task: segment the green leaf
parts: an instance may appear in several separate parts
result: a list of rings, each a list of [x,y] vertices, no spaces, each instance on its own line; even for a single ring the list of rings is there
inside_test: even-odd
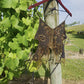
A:
[[[12,58],[16,58],[16,54],[14,53],[9,53],[9,56],[8,57]]]
[[[20,10],[26,11],[27,9],[27,3],[22,3],[19,7]]]
[[[12,15],[11,19],[11,23],[14,28],[20,31],[23,31],[23,27],[18,25],[19,23],[19,22],[18,18],[14,15]]]
[[[20,12],[20,8],[19,7],[14,10],[19,14]]]
[[[28,38],[28,41],[32,41],[30,40],[34,39],[35,35],[35,31],[30,25],[26,31],[25,29],[25,36],[27,40]]]
[[[8,74],[8,70],[4,70],[5,74],[5,76],[6,78]]]
[[[31,15],[34,11],[35,13],[35,10],[31,10],[27,11],[27,8],[32,4],[36,3],[36,0],[0,0],[0,16],[4,17],[3,18],[2,20],[1,17],[0,18],[0,48],[1,46],[0,51],[1,51],[0,53],[1,57],[0,62],[0,74],[1,76],[4,71],[5,77],[0,78],[0,83],[2,84],[4,83],[1,83],[1,81],[3,78],[5,82],[6,81],[10,79],[11,80],[14,78],[12,77],[17,77],[16,75],[20,76],[20,75],[25,68],[26,68],[25,65],[26,63],[23,61],[29,59],[29,54],[31,50],[34,47],[33,42],[35,45],[34,39],[33,41],[36,32],[38,28],[37,24],[38,26],[39,22],[39,19],[37,23],[36,20],[37,22],[37,17],[36,19],[32,17],[28,16]],[[39,66],[35,64],[37,63],[32,63],[31,67],[30,65],[30,70],[31,72],[37,70],[37,66]],[[34,14],[33,14],[34,16],[36,15]],[[3,54],[4,56],[1,55]],[[3,11],[3,15],[2,14]],[[38,62],[37,64],[39,64]],[[35,24],[34,22],[35,21]],[[23,62],[25,63],[22,63]]]
[[[18,42],[23,44],[24,46],[28,46],[28,42],[25,35],[23,36],[22,37],[19,33],[17,36],[17,38]]]
[[[17,26],[19,22],[15,15],[12,15],[11,19],[11,23],[13,27],[16,27]]]
[[[8,18],[3,17],[5,18],[1,21],[3,22],[0,22],[0,26],[1,25],[7,28],[11,27],[10,19]]]
[[[22,59],[24,54],[23,51],[17,51],[17,57],[20,59]]]
[[[22,20],[25,25],[30,25],[31,23],[31,19],[28,18],[30,17],[24,18],[23,16]]]
[[[1,75],[3,71],[3,67],[0,67],[0,75]]]
[[[5,39],[5,37],[0,37],[0,41],[4,41]]]
[[[29,63],[30,67],[29,65],[29,70],[30,72],[34,72],[37,71],[40,66],[41,66],[42,62],[41,61],[37,61],[36,63],[36,61],[32,61],[30,65]]]
[[[28,54],[27,51],[23,50],[22,51],[18,51],[17,53],[17,57],[20,59],[25,60],[28,58]]]
[[[10,80],[12,80],[14,75],[14,73],[13,72],[9,72],[8,75]]]
[[[13,42],[17,42],[17,38],[13,38]]]
[[[22,3],[26,3],[28,1],[26,0],[20,0],[21,5]]]
[[[14,70],[18,67],[19,63],[19,59],[17,58],[11,58],[9,57],[5,59],[5,66],[9,69]]]
[[[20,7],[19,5],[20,10],[22,10],[26,11],[28,7],[27,6],[27,0],[20,0]]]
[[[31,1],[29,0],[26,1],[29,3],[29,7],[31,4],[34,4],[32,0]]]
[[[28,46],[28,42],[25,36],[25,34],[22,38],[23,41],[23,45]]]
[[[1,75],[4,69],[4,63],[3,59],[0,59],[0,75]]]
[[[9,42],[9,44],[8,44],[11,49],[15,50],[20,49],[18,42]]]
[[[29,67],[29,71],[32,72],[36,71],[37,70],[36,67],[33,66],[34,62],[35,61],[32,61]]]
[[[24,27],[17,25],[16,24],[15,29],[16,29],[22,32],[24,28]]]
[[[19,0],[1,0],[0,4],[1,2],[1,7],[4,8],[16,8],[18,1]]]

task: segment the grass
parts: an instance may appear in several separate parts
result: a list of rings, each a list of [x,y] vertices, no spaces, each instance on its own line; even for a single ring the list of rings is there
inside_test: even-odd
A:
[[[69,43],[72,45],[65,45],[65,50],[76,52],[80,51],[78,50],[80,49],[84,49],[84,36],[83,35],[71,34],[67,34],[67,38],[70,39],[66,41],[66,44]]]
[[[62,64],[62,69],[63,77],[64,79],[73,80],[84,80],[84,65],[83,67],[84,63],[84,59],[79,60],[81,59],[67,59],[65,65]]]
[[[63,78],[62,76],[63,79],[72,80],[84,80],[84,59],[79,60],[81,59],[66,59],[66,60],[65,64],[62,64],[62,74]],[[38,71],[38,72],[35,73],[35,76],[38,77],[50,77],[49,73],[49,69],[46,69],[46,67],[43,67],[46,65],[42,65]]]

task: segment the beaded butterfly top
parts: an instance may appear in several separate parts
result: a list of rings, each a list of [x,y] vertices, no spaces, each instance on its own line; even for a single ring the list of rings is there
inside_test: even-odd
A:
[[[64,21],[58,26],[53,29],[50,28],[45,22],[40,19],[39,27],[37,32],[35,36],[35,39],[39,41],[38,47],[33,57],[33,60],[37,61],[35,60],[40,60],[43,55],[49,55],[50,54],[50,50],[53,51],[56,56],[60,56],[59,55],[61,56],[63,54],[64,50],[63,49],[64,47],[63,40],[67,39],[66,38],[65,25],[65,21]]]

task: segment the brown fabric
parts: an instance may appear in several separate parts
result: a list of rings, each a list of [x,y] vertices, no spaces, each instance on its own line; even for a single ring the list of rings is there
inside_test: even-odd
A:
[[[40,60],[43,55],[49,55],[50,53],[50,49],[53,50],[56,56],[62,54],[60,55],[64,54],[61,52],[64,52],[63,48],[64,48],[63,40],[66,39],[65,26],[65,21],[63,22],[58,26],[54,29],[52,29],[44,22],[40,19],[40,22],[38,30],[35,36],[35,39],[39,41],[39,44],[37,49],[33,57],[33,60]]]
[[[50,51],[48,47],[46,46],[44,46],[38,45],[38,47],[33,57],[33,60],[37,61],[40,60],[43,55],[49,55]]]

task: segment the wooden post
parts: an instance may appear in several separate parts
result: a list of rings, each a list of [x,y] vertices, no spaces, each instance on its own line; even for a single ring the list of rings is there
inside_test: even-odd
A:
[[[54,1],[50,0],[50,2],[44,3],[43,7],[44,6],[44,18],[45,18],[45,21],[47,24],[48,25],[53,29],[59,24],[59,14],[58,11],[53,11],[53,13],[48,15],[48,12],[50,11],[50,9],[56,7],[56,9],[58,9],[58,4],[57,4],[56,0],[53,0]],[[61,64],[55,64],[55,61],[54,61],[54,53],[53,53],[53,50],[50,56],[51,58],[50,62],[49,62],[49,65],[50,65],[50,71],[52,74],[51,74],[50,82],[51,84],[62,84],[62,72],[61,72]],[[48,7],[46,7],[48,5]],[[49,5],[48,4],[49,4]]]

